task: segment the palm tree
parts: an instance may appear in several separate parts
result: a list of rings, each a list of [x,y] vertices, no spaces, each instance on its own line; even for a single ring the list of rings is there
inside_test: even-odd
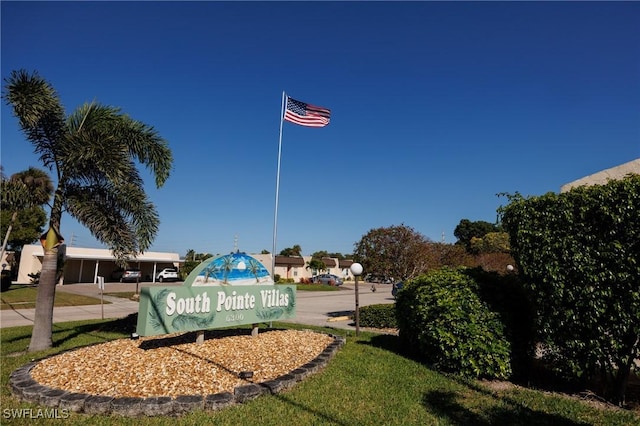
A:
[[[324,262],[320,259],[316,258],[312,258],[311,260],[306,263],[305,269],[310,269],[313,271],[317,271],[321,272],[326,269],[326,266]]]
[[[43,350],[52,347],[52,323],[56,278],[58,247],[64,240],[60,232],[61,218],[64,211],[88,228],[94,238],[110,247],[119,264],[149,248],[158,230],[159,218],[155,208],[142,188],[143,182],[138,171],[136,161],[152,172],[157,187],[161,187],[169,176],[172,163],[172,155],[167,143],[152,127],[131,118],[116,108],[95,103],[85,104],[66,116],[55,89],[35,72],[31,73],[21,70],[12,72],[6,83],[4,98],[18,119],[20,127],[44,166],[52,171],[56,185],[47,231],[43,237],[44,256],[36,302],[35,318],[29,351]]]
[[[47,173],[37,168],[30,167],[29,169],[14,174],[7,180],[0,169],[0,175],[2,190],[2,209],[12,213],[9,221],[0,253],[0,259],[2,259],[14,224],[20,212],[27,212],[31,209],[39,209],[44,217],[44,211],[41,206],[47,203],[50,199],[53,192],[53,184]],[[42,227],[33,230],[37,232],[42,232]]]

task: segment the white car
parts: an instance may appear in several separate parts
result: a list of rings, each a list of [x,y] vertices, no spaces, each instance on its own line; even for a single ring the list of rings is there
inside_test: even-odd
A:
[[[178,279],[178,273],[176,268],[165,268],[159,272],[156,276],[156,280],[160,282],[167,281],[177,281]]]

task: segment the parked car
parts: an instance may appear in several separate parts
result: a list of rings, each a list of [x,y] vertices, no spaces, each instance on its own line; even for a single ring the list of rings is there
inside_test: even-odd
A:
[[[142,276],[141,270],[137,268],[127,268],[125,269],[121,268],[114,271],[111,276],[112,279],[121,282],[135,282],[141,280]]]
[[[343,284],[343,280],[339,277],[335,275],[331,274],[322,274],[316,276],[312,278],[312,282],[317,283],[323,284],[334,285],[338,286]]]
[[[397,282],[399,283],[394,283],[392,289],[392,295],[394,298],[395,299],[397,295],[398,291],[400,291],[403,287],[404,286],[403,282]]]
[[[156,276],[156,280],[160,282],[167,281],[176,281],[179,279],[178,274],[178,272],[176,268],[165,268],[159,272]]]
[[[382,275],[367,274],[365,277],[365,282],[374,283],[386,284],[390,284],[393,282],[392,278],[386,277]]]

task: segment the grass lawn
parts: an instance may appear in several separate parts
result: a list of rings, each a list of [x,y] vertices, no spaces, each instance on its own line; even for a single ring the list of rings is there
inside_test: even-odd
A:
[[[0,309],[31,309],[35,308],[35,302],[37,291],[37,287],[29,286],[21,286],[15,285],[4,292],[0,293]],[[67,306],[71,306],[92,305],[101,303],[100,299],[86,296],[59,291],[55,292],[54,306],[58,307]],[[106,301],[103,303],[111,303]]]
[[[340,287],[321,284],[295,284],[298,291],[339,291]]]
[[[272,425],[496,425],[640,425],[640,416],[629,411],[591,406],[585,402],[567,397],[513,386],[489,387],[478,381],[466,381],[436,372],[422,364],[402,356],[396,336],[362,333],[357,338],[350,331],[277,323],[278,328],[308,328],[345,335],[348,341],[324,370],[306,379],[287,392],[265,397],[214,412],[194,412],[178,418],[163,417],[130,419],[117,416],[90,416],[72,413],[68,419],[49,421],[75,425],[159,425],[163,424],[180,425],[207,424],[238,426],[247,424]],[[93,320],[54,324],[54,349],[35,353],[25,353],[30,338],[31,326],[0,329],[1,388],[0,393],[2,414],[12,409],[31,408],[36,410],[43,407],[18,401],[11,396],[8,384],[9,373],[33,359],[38,359],[78,347],[128,337],[124,320]],[[9,419],[10,424],[39,424],[30,419]]]

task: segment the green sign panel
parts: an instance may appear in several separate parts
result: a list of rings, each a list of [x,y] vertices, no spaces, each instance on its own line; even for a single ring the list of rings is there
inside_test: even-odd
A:
[[[197,267],[187,278],[183,286],[163,286],[143,287],[140,294],[140,303],[137,327],[137,335],[148,336],[178,332],[210,329],[287,319],[295,317],[296,288],[292,285],[274,285],[269,273],[259,261],[243,253],[234,253],[214,259],[207,260]]]

